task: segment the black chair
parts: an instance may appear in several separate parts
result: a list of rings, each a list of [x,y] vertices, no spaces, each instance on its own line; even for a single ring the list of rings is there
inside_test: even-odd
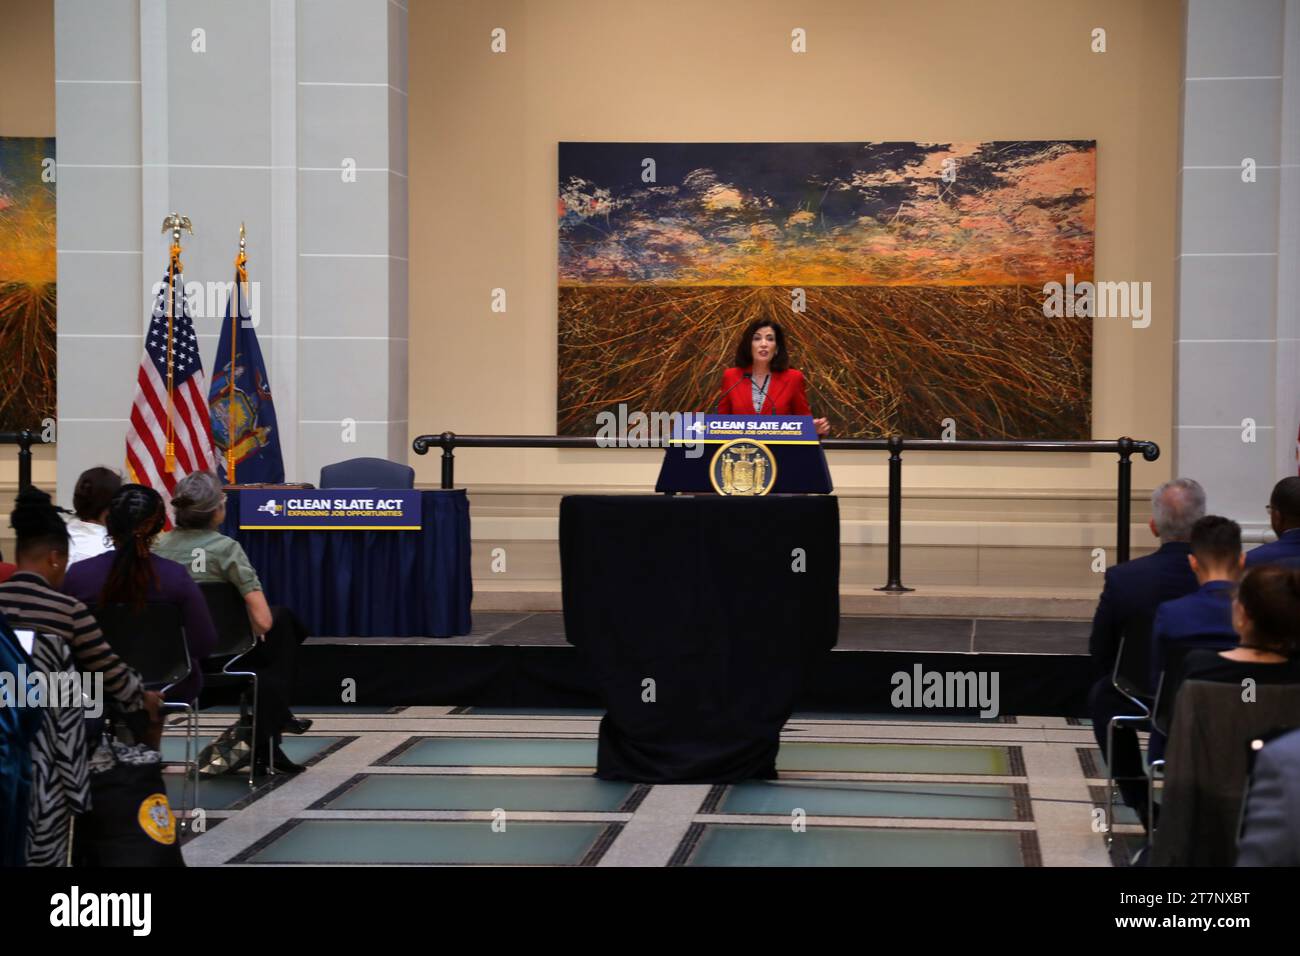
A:
[[[1107,749],[1106,753],[1107,775],[1106,846],[1113,844],[1114,824],[1114,732],[1117,726],[1129,726],[1136,731],[1151,730],[1151,708],[1154,696],[1148,692],[1151,626],[1149,621],[1141,621],[1126,629],[1118,648],[1111,679],[1114,688],[1137,707],[1141,713],[1130,715],[1112,715],[1107,726]]]
[[[92,610],[109,645],[120,658],[139,673],[145,688],[166,695],[176,684],[190,675],[193,668],[186,641],[182,610],[175,604],[150,602],[137,610],[123,604],[96,607]],[[192,799],[187,802],[182,786],[182,810],[186,811],[197,805],[199,783],[197,757],[198,726],[195,702],[163,701],[163,709],[183,712],[186,716],[185,778],[192,780]],[[182,827],[187,824],[188,814],[181,815]]]
[[[211,655],[203,663],[203,671],[206,688],[247,682],[252,688],[252,719],[249,761],[249,787],[253,788],[257,735],[258,703],[258,678],[256,672],[231,669],[257,646],[257,639],[252,630],[243,597],[234,585],[224,582],[200,582],[199,586],[206,603],[218,637],[217,644]]]
[[[1202,635],[1171,642],[1165,648],[1165,668],[1159,676],[1151,719],[1151,729],[1165,736],[1169,736],[1177,687],[1174,682],[1182,673],[1187,656],[1195,650],[1221,650],[1232,646],[1232,640],[1214,635]],[[1148,845],[1155,827],[1154,818],[1154,794],[1157,775],[1163,776],[1165,760],[1161,758],[1147,762],[1148,788],[1148,820],[1151,825],[1148,831]]]
[[[323,466],[320,477],[320,488],[374,488],[413,489],[415,474],[413,467],[384,459],[363,457]]]
[[[1253,701],[1242,701],[1242,688],[1238,682],[1213,682],[1193,679],[1184,681],[1178,691],[1168,748],[1169,761],[1165,781],[1165,804],[1152,846],[1152,866],[1230,866],[1234,864],[1241,823],[1241,808],[1247,792],[1253,741],[1300,726],[1300,684],[1257,684]]]

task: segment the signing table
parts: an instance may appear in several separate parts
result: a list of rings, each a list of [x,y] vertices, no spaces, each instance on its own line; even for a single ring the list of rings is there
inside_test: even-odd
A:
[[[566,638],[580,651],[608,710],[600,725],[597,774],[602,778],[651,782],[722,782],[774,777],[779,738],[809,666],[835,645],[838,625],[839,525],[836,497],[569,496],[562,500],[559,522]]]
[[[279,518],[272,507],[255,521],[241,520],[241,496],[250,493],[230,488],[227,493],[227,516],[220,530],[240,542],[260,576],[269,604],[289,606],[300,616],[313,636],[447,636],[469,634],[471,597],[469,506],[465,490],[400,491],[329,489],[314,491],[281,490],[280,499],[292,495],[342,497],[363,494],[373,497],[417,496],[419,519],[412,517],[412,530],[304,529],[249,530],[240,526]]]

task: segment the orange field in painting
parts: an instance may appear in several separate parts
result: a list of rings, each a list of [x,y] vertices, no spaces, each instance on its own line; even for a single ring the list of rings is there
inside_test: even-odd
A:
[[[1091,320],[1044,318],[1041,286],[806,286],[806,312],[793,313],[789,286],[560,286],[558,433],[594,434],[596,413],[625,402],[631,411],[709,410],[716,400],[723,370],[731,365],[738,336],[751,320],[764,316],[780,322],[787,332],[792,366],[805,372],[813,414],[830,418],[833,435],[843,437],[940,437],[946,417],[955,420],[958,439],[1090,439]]]

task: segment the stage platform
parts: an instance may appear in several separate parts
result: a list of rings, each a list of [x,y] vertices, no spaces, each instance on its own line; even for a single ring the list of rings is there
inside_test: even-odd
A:
[[[565,642],[562,615],[556,612],[475,611],[473,633],[454,638],[312,638],[300,656],[297,699],[313,705],[535,707],[600,707],[578,651]],[[800,710],[828,712],[917,713],[892,706],[895,672],[983,672],[997,677],[999,715],[1029,714],[1068,717],[1084,716],[1087,689],[1095,678],[1086,652],[1090,622],[1082,619],[1007,619],[966,616],[940,617],[842,615],[837,646],[816,670],[798,703]],[[926,713],[970,715],[971,709],[925,708]],[[355,686],[355,698],[343,700],[344,689]]]
[[[916,590],[903,593],[887,593],[876,590],[876,584],[840,585],[840,612],[849,616],[944,618],[960,617],[1072,621],[1091,620],[1100,594],[1100,580],[1092,587],[1010,585],[1004,586],[937,584],[905,579],[903,583],[916,586]],[[474,586],[474,612],[503,612],[560,611],[562,606],[559,577],[519,581],[496,580],[488,572],[476,574]]]

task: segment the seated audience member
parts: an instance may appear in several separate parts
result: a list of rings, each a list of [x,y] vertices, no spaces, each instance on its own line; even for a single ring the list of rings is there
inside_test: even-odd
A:
[[[176,604],[182,611],[186,641],[193,667],[190,674],[167,692],[167,701],[193,703],[202,687],[201,663],[211,652],[218,640],[205,600],[184,567],[150,552],[151,545],[164,526],[166,515],[163,499],[154,489],[138,484],[123,484],[110,502],[105,526],[116,549],[79,562],[68,569],[62,590],[93,608],[121,604],[141,609],[148,602]]]
[[[1166,673],[1166,687],[1176,697],[1179,685],[1186,679],[1238,683],[1250,680],[1256,683],[1300,683],[1300,569],[1274,565],[1265,565],[1247,571],[1238,587],[1232,608],[1234,628],[1239,636],[1238,645],[1225,650],[1202,649],[1189,652],[1179,673]]]
[[[258,673],[258,762],[274,748],[274,764],[276,771],[297,772],[304,768],[292,762],[279,748],[281,733],[304,733],[312,722],[295,717],[290,709],[297,649],[307,635],[305,628],[289,608],[269,607],[259,579],[240,543],[216,530],[225,518],[226,504],[222,481],[210,472],[193,472],[177,484],[172,502],[176,529],[164,534],[154,546],[155,553],[185,565],[195,582],[225,582],[235,587],[243,598],[253,632],[261,638],[254,650],[240,661],[240,668]],[[195,553],[203,556],[202,570],[196,570]]]
[[[121,478],[116,472],[104,467],[94,467],[83,472],[78,478],[73,495],[73,507],[76,517],[68,522],[68,530],[71,542],[69,553],[69,566],[83,559],[99,555],[112,548],[112,544],[108,537],[105,522],[109,502],[122,484]]]
[[[1237,860],[1237,866],[1300,866],[1300,729],[1271,741],[1257,755],[1253,777],[1246,803],[1244,824]]]
[[[1198,589],[1190,594],[1163,603],[1157,610],[1152,627],[1151,674],[1155,682],[1164,671],[1169,647],[1181,641],[1193,640],[1199,644],[1209,644],[1214,637],[1225,647],[1236,645],[1237,637],[1232,621],[1232,596],[1243,567],[1240,527],[1236,522],[1222,516],[1208,515],[1196,522],[1191,531],[1189,564],[1199,584]]]
[[[1271,494],[1268,508],[1272,528],[1278,537],[1276,541],[1251,549],[1246,555],[1246,567],[1250,568],[1279,562],[1294,563],[1300,562],[1300,476],[1292,476],[1277,482]]]
[[[13,626],[56,635],[69,644],[79,671],[103,674],[104,689],[109,699],[103,704],[123,717],[135,736],[157,749],[161,730],[158,694],[143,690],[139,676],[116,655],[106,641],[96,621],[83,603],[57,590],[64,581],[69,551],[68,530],[48,494],[33,487],[19,493],[10,523],[17,535],[18,570],[9,580],[0,584],[0,610]]]
[[[1114,688],[1111,678],[1121,639],[1127,632],[1148,634],[1158,607],[1164,602],[1192,593],[1197,587],[1197,579],[1189,564],[1191,527],[1205,514],[1205,492],[1193,479],[1179,478],[1161,485],[1153,493],[1150,529],[1162,544],[1154,553],[1108,568],[1094,619],[1088,647],[1099,677],[1089,695],[1089,708],[1095,736],[1104,756],[1111,765],[1124,800],[1137,813],[1146,826],[1147,786],[1136,730],[1120,726],[1114,731],[1114,754],[1107,754],[1107,725],[1112,716],[1138,714],[1134,705]]]

